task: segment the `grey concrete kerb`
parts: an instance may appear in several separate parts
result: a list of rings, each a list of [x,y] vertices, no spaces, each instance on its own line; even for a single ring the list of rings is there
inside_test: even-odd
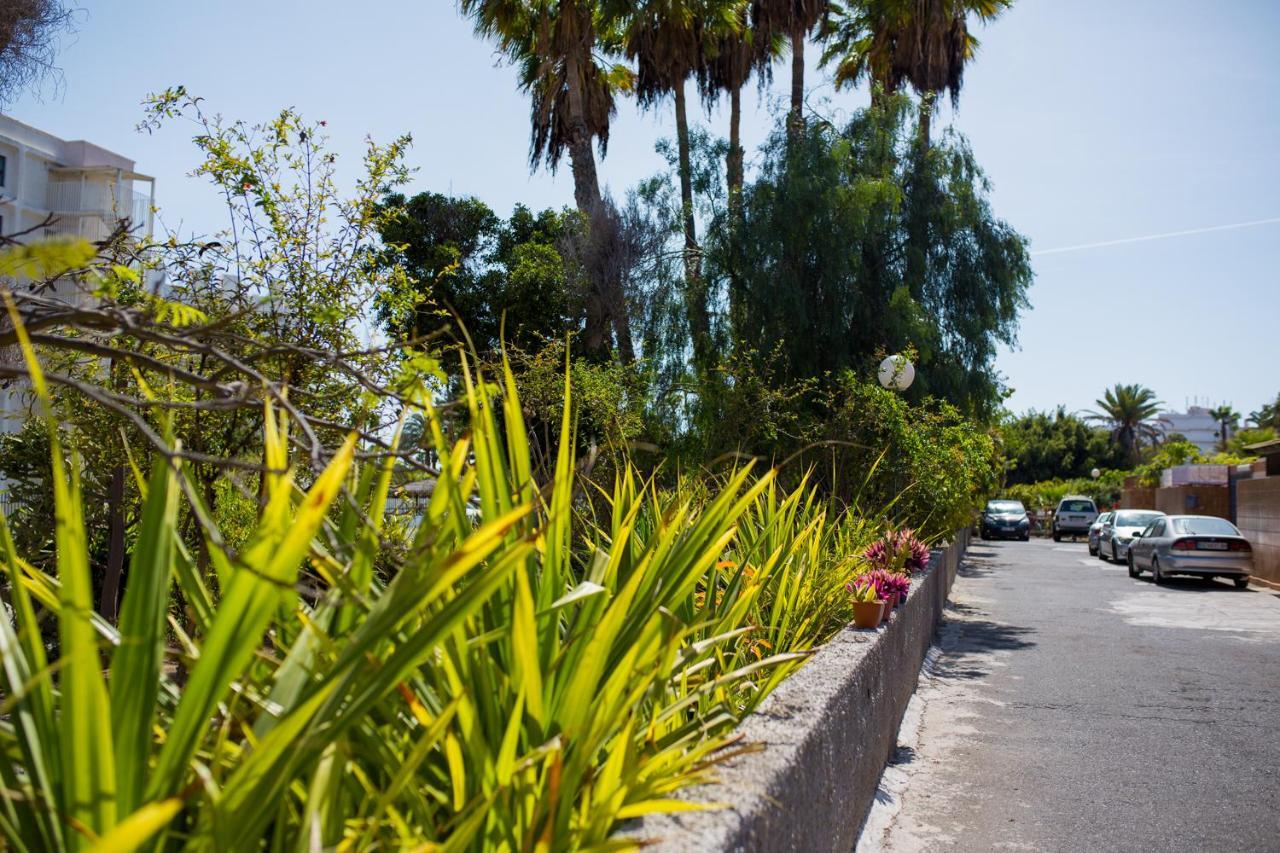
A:
[[[729,804],[727,808],[670,815],[651,816],[627,826],[623,835],[647,843],[655,851],[852,851],[875,794],[879,777],[895,745],[896,734],[970,536],[966,528],[949,547],[933,551],[928,570],[916,578],[906,602],[886,626],[874,631],[843,630],[773,692],[738,729],[746,743],[759,744],[764,748],[738,757],[717,768],[717,783],[687,789],[678,796],[693,802]]]

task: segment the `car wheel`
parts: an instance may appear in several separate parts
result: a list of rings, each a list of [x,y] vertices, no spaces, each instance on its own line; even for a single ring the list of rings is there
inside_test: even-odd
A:
[[[1099,552],[1099,548],[1094,546],[1090,543],[1088,550],[1090,556],[1096,556]]]
[[[1062,540],[1061,534],[1055,530],[1052,535],[1053,542],[1060,543]]]
[[[1166,578],[1161,572],[1159,565],[1158,558],[1153,554],[1151,562],[1152,579],[1155,584],[1162,585],[1166,583]]]
[[[1021,541],[1025,542],[1029,542],[1030,538],[1030,536],[1029,531],[1028,533],[1024,533],[1021,537]]]
[[[1120,562],[1116,548],[1114,542],[1112,542],[1111,547],[1111,562],[1118,563]]]
[[[1249,584],[1249,578],[1247,577],[1241,577],[1233,578],[1233,582],[1236,588],[1242,590],[1247,588]]]
[[[1106,561],[1106,557],[1104,552],[1102,549],[1101,543],[1100,542],[1095,555],[1100,560],[1104,562]]]
[[[1136,565],[1132,550],[1130,551],[1127,558],[1128,568],[1128,573],[1131,578],[1137,578],[1140,576],[1140,572]]]

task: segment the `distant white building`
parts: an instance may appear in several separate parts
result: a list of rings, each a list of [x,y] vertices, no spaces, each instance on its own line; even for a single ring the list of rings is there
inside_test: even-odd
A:
[[[1155,424],[1165,437],[1176,433],[1183,436],[1205,453],[1213,453],[1218,450],[1221,441],[1220,432],[1221,426],[1206,407],[1192,405],[1185,413],[1167,412],[1160,414],[1156,417]]]
[[[134,161],[84,140],[67,141],[0,113],[0,234],[11,235],[38,225],[52,215],[56,219],[31,237],[79,236],[92,241],[106,238],[122,218],[128,218],[136,235],[151,236],[153,226],[154,178],[137,171]]]
[[[122,219],[128,218],[133,235],[144,238],[153,234],[154,178],[136,171],[135,161],[83,140],[67,141],[0,113],[0,234],[11,236],[36,229],[18,239],[27,242],[52,237],[78,236],[91,241],[103,240],[114,231]],[[30,394],[25,382],[11,379],[0,384],[0,432],[16,431],[25,421]]]

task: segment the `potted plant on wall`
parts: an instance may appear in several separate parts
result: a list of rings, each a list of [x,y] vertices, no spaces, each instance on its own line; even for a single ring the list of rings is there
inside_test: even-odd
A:
[[[884,572],[879,584],[882,590],[895,608],[906,601],[910,586],[910,580],[908,575],[904,573]]]
[[[853,614],[855,627],[865,629],[874,629],[880,624],[885,610],[885,604],[881,599],[875,586],[866,575],[858,578],[856,582],[845,585],[852,597]]]

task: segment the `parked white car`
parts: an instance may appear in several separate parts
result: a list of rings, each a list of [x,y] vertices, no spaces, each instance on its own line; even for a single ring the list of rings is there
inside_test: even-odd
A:
[[[1060,542],[1065,535],[1074,538],[1082,535],[1087,536],[1090,528],[1099,514],[1094,501],[1088,497],[1077,495],[1068,495],[1061,500],[1054,514],[1052,524],[1052,537],[1055,542]]]
[[[1127,560],[1128,550],[1135,537],[1158,519],[1166,516],[1163,512],[1151,510],[1117,510],[1103,526],[1099,532],[1097,556],[1104,561],[1123,562]]]
[[[1150,571],[1155,583],[1162,585],[1171,574],[1185,574],[1206,577],[1229,577],[1240,590],[1246,588],[1252,571],[1252,548],[1236,527],[1226,520],[1217,517],[1179,515],[1158,519],[1141,532],[1128,549],[1129,575],[1136,578],[1144,571]]]

